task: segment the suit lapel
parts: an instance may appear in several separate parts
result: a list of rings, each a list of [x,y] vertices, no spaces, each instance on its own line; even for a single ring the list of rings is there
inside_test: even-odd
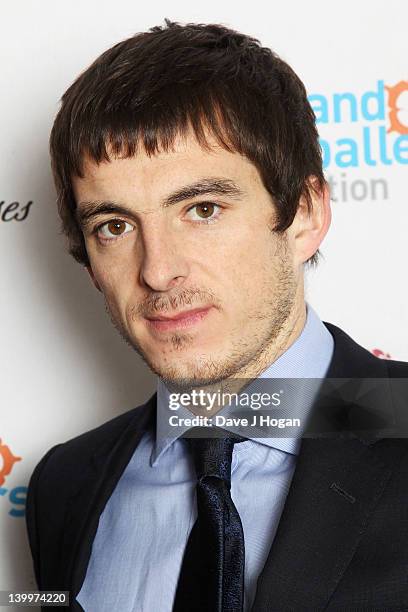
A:
[[[355,552],[370,516],[390,477],[394,466],[404,449],[394,441],[376,440],[372,437],[352,436],[321,439],[306,438],[302,440],[294,474],[276,535],[263,570],[258,579],[255,601],[252,610],[256,612],[279,612],[296,609],[324,609]],[[327,378],[386,378],[388,374],[385,364],[360,347],[346,334],[333,325],[326,324],[335,341],[335,347]],[[327,416],[332,424],[345,423],[341,415],[345,413],[350,421],[358,411],[358,405],[342,406],[337,393]]]
[[[254,611],[280,612],[297,609],[323,610],[353,556],[375,505],[382,493],[400,453],[405,451],[390,442],[366,444],[358,440],[318,439],[303,439],[295,472],[275,539],[263,570],[258,580]]]
[[[67,501],[66,519],[63,528],[63,535],[62,552],[67,555],[64,565],[65,570],[64,582],[71,595],[71,609],[75,611],[83,610],[75,600],[84,580],[100,516],[117,483],[130,460],[143,435],[148,429],[153,428],[156,410],[156,392],[144,405],[136,409],[134,416],[113,445],[111,439],[106,442],[92,455],[91,461],[84,465],[84,469],[79,486]]]

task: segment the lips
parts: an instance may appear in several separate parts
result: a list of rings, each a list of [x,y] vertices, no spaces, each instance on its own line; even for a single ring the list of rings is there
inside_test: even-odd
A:
[[[191,317],[196,314],[209,310],[210,306],[200,307],[184,311],[177,313],[172,316],[157,315],[145,317],[150,321],[176,321]]]
[[[213,310],[213,306],[206,306],[183,311],[170,315],[154,315],[154,317],[145,317],[145,322],[152,333],[159,339],[161,339],[163,333],[185,330],[193,331],[201,325],[203,321],[207,319]]]

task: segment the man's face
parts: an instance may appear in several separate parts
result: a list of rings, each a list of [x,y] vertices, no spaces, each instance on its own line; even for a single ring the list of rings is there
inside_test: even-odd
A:
[[[139,353],[151,369],[167,383],[186,387],[191,384],[213,383],[262,371],[272,359],[277,343],[289,333],[288,322],[303,302],[301,274],[289,240],[271,231],[274,224],[274,207],[256,168],[242,156],[222,149],[208,136],[212,149],[205,151],[191,134],[186,139],[176,139],[174,150],[148,157],[142,148],[134,157],[126,159],[114,158],[98,165],[86,158],[83,179],[73,179],[79,217],[87,212],[95,212],[82,224],[91,267],[89,271],[97,287],[102,291],[112,320],[124,339]],[[192,316],[177,320],[157,320],[190,310],[197,311]]]

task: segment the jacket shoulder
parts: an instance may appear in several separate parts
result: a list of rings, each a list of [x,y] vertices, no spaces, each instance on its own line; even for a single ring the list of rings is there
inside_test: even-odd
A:
[[[145,403],[109,420],[102,424],[68,440],[54,445],[41,459],[35,468],[32,477],[38,476],[46,467],[47,475],[47,479],[51,478],[54,474],[60,480],[68,477],[72,473],[78,473],[84,463],[96,452],[102,447],[108,447],[113,446],[122,433],[130,424],[132,420],[139,421],[139,417],[145,416],[147,412],[151,411],[154,395]]]
[[[81,454],[82,457],[85,454],[89,455],[95,452],[102,445],[115,440],[137,415],[143,412],[147,404],[143,404],[105,422],[100,425],[69,439],[64,442],[56,445],[63,448],[63,452],[67,454]]]
[[[408,363],[400,361],[385,359],[381,359],[359,344],[343,330],[337,326],[329,322],[323,321],[324,324],[334,338],[334,353],[327,376],[329,378],[345,377],[354,378],[391,378],[404,377],[408,378]]]
[[[384,360],[388,369],[390,378],[408,378],[408,362],[398,361],[394,360],[390,360],[386,359],[388,360]]]

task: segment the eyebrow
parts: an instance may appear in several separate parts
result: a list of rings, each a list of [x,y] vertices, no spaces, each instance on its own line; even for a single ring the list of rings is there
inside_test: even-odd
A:
[[[230,179],[212,177],[208,177],[182,187],[164,198],[161,203],[161,207],[164,208],[198,196],[211,194],[216,195],[226,195],[235,199],[242,199],[246,194],[242,189],[237,186],[235,182]],[[134,210],[119,203],[109,202],[105,201],[99,202],[94,202],[84,201],[80,202],[75,212],[76,219],[80,226],[86,226],[91,218],[98,215],[110,213],[116,213],[129,216],[134,216]]]

